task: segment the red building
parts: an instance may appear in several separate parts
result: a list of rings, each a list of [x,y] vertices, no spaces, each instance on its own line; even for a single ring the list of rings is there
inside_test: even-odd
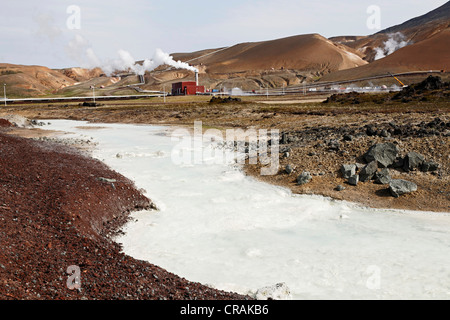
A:
[[[172,86],[172,95],[195,95],[198,93],[205,93],[205,88],[206,87],[197,85],[197,82],[193,81],[186,81],[184,82],[173,83]]]

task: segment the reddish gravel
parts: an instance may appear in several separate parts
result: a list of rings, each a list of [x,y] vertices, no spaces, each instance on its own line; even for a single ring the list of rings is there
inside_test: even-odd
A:
[[[84,156],[77,151],[63,146],[10,136],[0,132],[0,299],[18,299],[22,300],[37,299],[62,299],[73,300],[82,299],[121,300],[127,299],[210,300],[240,300],[249,298],[212,289],[197,283],[190,282],[149,263],[136,260],[120,252],[120,246],[110,240],[110,236],[127,221],[130,211],[152,208],[152,203],[136,189],[132,181],[111,170],[101,162]],[[67,286],[68,277],[67,268],[72,265],[80,266],[81,274],[81,290],[69,290]],[[113,183],[98,178],[115,179]]]
[[[0,127],[11,127],[13,126],[11,122],[5,119],[0,119]]]

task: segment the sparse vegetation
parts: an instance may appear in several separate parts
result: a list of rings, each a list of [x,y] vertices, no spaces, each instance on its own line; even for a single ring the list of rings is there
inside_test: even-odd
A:
[[[6,75],[10,75],[22,73],[21,71],[15,70],[2,70],[1,72],[0,70],[0,74],[1,76]]]

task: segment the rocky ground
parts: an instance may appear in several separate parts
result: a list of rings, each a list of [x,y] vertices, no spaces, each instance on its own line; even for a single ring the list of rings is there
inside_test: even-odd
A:
[[[136,189],[132,181],[111,170],[100,162],[85,156],[73,148],[47,141],[38,141],[12,136],[5,133],[10,123],[0,120],[0,208],[0,299],[38,300],[43,299],[135,300],[142,299],[187,300],[202,299],[211,300],[234,299],[249,299],[239,295],[215,290],[197,283],[190,282],[149,263],[136,260],[123,254],[119,246],[110,239],[128,219],[130,211],[146,209],[152,210],[154,204]],[[81,289],[69,290],[68,282],[74,284],[67,271],[70,266],[80,267]]]
[[[288,187],[295,193],[304,194],[320,194],[334,199],[355,202],[368,207],[450,212],[449,145],[450,117],[441,115],[429,121],[411,122],[412,119],[397,121],[387,118],[375,124],[349,126],[340,124],[335,126],[285,132],[285,141],[281,144],[280,169],[276,176],[260,176],[262,165],[249,165],[245,168],[248,174],[255,176],[266,182]],[[367,181],[352,185],[342,172],[342,165],[354,165],[356,174],[360,173],[368,163],[364,156],[373,145],[390,143],[397,147],[399,153],[393,158],[399,163],[389,166],[388,171],[391,179],[411,181],[418,186],[418,191],[395,198],[390,191],[389,180],[381,184],[375,182],[375,176]],[[416,152],[424,157],[412,170],[405,169],[403,161],[409,152]],[[310,173],[311,178],[306,184],[299,184],[298,177],[304,173]],[[437,168],[422,170],[423,161],[437,163]],[[375,170],[380,172],[383,167],[377,163]]]
[[[382,110],[372,109],[372,113],[349,112],[348,114],[337,115],[325,122],[320,120],[316,122],[304,123],[295,130],[283,131],[281,137],[281,167],[277,176],[259,176],[261,165],[245,167],[248,173],[268,182],[291,188],[295,193],[306,194],[318,194],[341,200],[349,201],[372,207],[416,210],[450,212],[450,155],[449,151],[450,139],[450,123],[449,110],[450,84],[441,82],[439,78],[431,77],[420,83],[409,87],[398,93],[376,95],[352,93],[331,96],[322,104],[329,105],[335,103],[347,105],[361,105],[362,111],[365,105],[384,105],[391,103],[391,108]],[[367,170],[366,166],[375,159],[365,156],[372,146],[392,144],[396,150],[389,163],[375,163],[369,177],[363,177]],[[412,185],[409,191],[400,196],[395,190],[398,179]],[[352,179],[346,176],[342,169],[343,164],[353,166]],[[377,179],[376,174],[380,175],[384,167],[385,179]],[[419,107],[415,110],[405,110],[405,105]],[[380,150],[381,157],[386,157],[389,152],[385,150]],[[423,105],[416,101],[433,101],[428,104]]]

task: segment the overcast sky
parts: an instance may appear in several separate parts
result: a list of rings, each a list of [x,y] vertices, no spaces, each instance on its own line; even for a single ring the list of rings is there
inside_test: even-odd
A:
[[[368,8],[373,5],[380,7],[381,29],[399,24],[414,17],[424,14],[444,4],[447,0],[372,0],[368,1],[354,0],[343,1],[329,0],[314,1],[308,0],[244,0],[208,1],[202,0],[180,1],[127,0],[122,1],[90,0],[2,0],[0,4],[0,62],[30,65],[42,65],[54,68],[79,66],[94,58],[86,54],[86,48],[98,60],[116,59],[118,50],[126,50],[137,60],[151,58],[156,48],[160,48],[166,52],[188,52],[211,48],[225,47],[239,43],[275,39],[299,34],[318,33],[326,37],[341,35],[366,35],[375,33],[380,30],[368,29],[367,22],[374,12],[368,13]],[[73,5],[75,10],[67,10]]]

